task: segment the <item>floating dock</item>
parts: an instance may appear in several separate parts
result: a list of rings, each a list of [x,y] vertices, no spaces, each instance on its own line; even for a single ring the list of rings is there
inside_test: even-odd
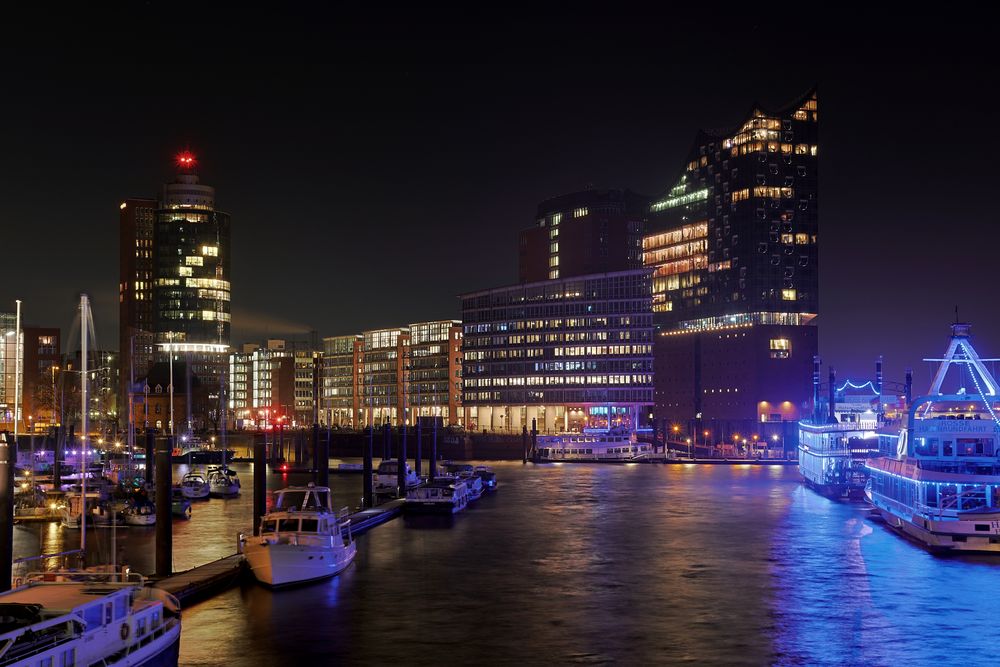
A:
[[[171,576],[151,584],[173,595],[183,604],[188,603],[197,599],[220,592],[238,583],[243,575],[245,567],[245,562],[242,554],[235,554]]]

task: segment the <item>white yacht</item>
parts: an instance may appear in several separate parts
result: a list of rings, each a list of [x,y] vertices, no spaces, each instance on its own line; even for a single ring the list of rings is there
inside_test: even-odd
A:
[[[373,476],[373,488],[376,493],[384,494],[387,493],[395,493],[397,488],[398,460],[394,459],[385,459],[380,462]],[[421,481],[413,469],[406,463],[405,482],[407,488],[411,488],[417,486]]]
[[[997,359],[981,359],[971,344],[969,324],[956,323],[952,327],[951,341],[943,359],[927,359],[940,364],[927,394],[913,399],[898,439],[896,456],[873,459],[866,464],[870,474],[865,494],[889,527],[933,550],[952,552],[1000,552],[1000,425],[997,382],[983,363]],[[958,369],[957,385],[948,390],[942,388],[952,365]]]
[[[156,509],[154,504],[148,500],[129,503],[123,512],[124,522],[130,526],[153,526],[156,522]]]
[[[241,488],[241,484],[236,472],[230,469],[217,467],[209,469],[208,479],[210,490],[210,495],[216,497],[231,498],[239,495]]]
[[[241,536],[240,541],[243,552],[254,576],[262,583],[274,587],[308,582],[335,576],[349,566],[356,554],[356,544],[352,537],[346,507],[337,515],[332,510],[330,489],[311,484],[307,486],[291,486],[280,491],[273,510],[261,519],[260,535],[253,537]]]
[[[87,491],[85,498],[80,494],[66,496],[66,504],[59,508],[62,527],[70,529],[80,529],[82,508],[86,507],[87,516],[86,520],[89,527],[112,525],[112,510],[102,503],[101,493]]]
[[[199,472],[190,472],[185,474],[180,485],[181,491],[184,497],[191,500],[206,499],[210,496],[211,487],[208,481]]]
[[[40,666],[104,665],[110,667],[177,665],[179,642],[181,630],[180,606],[176,598],[159,589],[148,587],[139,575],[46,572],[29,577],[28,583],[0,594],[0,664],[7,666]]]
[[[476,472],[474,468],[471,464],[466,464],[447,461],[440,464],[440,468],[445,475],[460,479],[465,482],[468,489],[469,501],[474,501],[479,499],[482,495],[485,489],[485,485],[483,480]]]
[[[449,476],[434,480],[425,484],[407,490],[405,502],[403,508],[406,513],[428,513],[455,514],[465,509],[469,501],[469,491],[465,481],[461,479]]]
[[[537,437],[536,444],[538,459],[542,461],[632,461],[644,459],[653,454],[653,444],[638,441],[635,432],[618,428],[606,429],[593,429],[587,428],[581,433],[570,433]]]

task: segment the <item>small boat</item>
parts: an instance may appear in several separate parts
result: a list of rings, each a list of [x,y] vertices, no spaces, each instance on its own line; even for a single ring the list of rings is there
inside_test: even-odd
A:
[[[183,497],[191,500],[206,499],[210,496],[211,488],[210,484],[200,473],[194,472],[188,472],[182,479],[180,487]]]
[[[124,522],[130,526],[150,526],[155,525],[156,519],[156,514],[155,505],[151,502],[147,500],[133,503],[126,507],[123,513]]]
[[[0,664],[21,666],[52,665],[97,665],[120,666],[177,664],[181,629],[180,606],[176,598],[160,589],[146,586],[144,578],[135,574],[80,572],[46,572],[9,591],[0,593]]]
[[[487,466],[475,466],[475,474],[482,480],[484,492],[492,492],[497,490],[498,486],[498,482],[496,474],[494,470]]]
[[[382,494],[395,493],[397,489],[398,461],[395,459],[386,459],[381,461],[373,476],[373,486],[375,493]],[[405,482],[406,488],[411,488],[420,484],[421,480],[416,474],[410,466],[406,463]]]
[[[192,514],[191,501],[185,495],[182,487],[176,486],[172,488],[171,505],[172,515],[176,518],[190,519]]]
[[[474,501],[479,499],[482,495],[484,491],[484,486],[482,478],[475,473],[474,467],[470,464],[458,463],[447,461],[441,463],[440,466],[445,476],[451,476],[455,478],[463,480],[467,485],[469,497],[469,501]]]
[[[209,468],[208,480],[210,487],[210,496],[217,497],[229,498],[238,496],[241,490],[241,484],[236,472],[227,468]]]
[[[279,491],[274,509],[262,518],[259,537],[240,537],[240,544],[254,576],[261,583],[274,587],[310,582],[335,576],[349,566],[356,554],[356,544],[352,538],[347,508],[335,515],[332,510],[330,488],[311,485],[293,486]]]
[[[455,514],[465,509],[469,501],[469,493],[467,484],[464,480],[450,476],[440,478],[414,488],[408,489],[403,509],[407,513]]]
[[[60,508],[62,527],[70,529],[79,529],[81,521],[81,507],[86,507],[87,517],[87,524],[92,527],[112,524],[112,514],[101,501],[101,493],[87,491],[86,496],[86,502],[83,501],[83,496],[79,494],[67,496],[67,504]]]

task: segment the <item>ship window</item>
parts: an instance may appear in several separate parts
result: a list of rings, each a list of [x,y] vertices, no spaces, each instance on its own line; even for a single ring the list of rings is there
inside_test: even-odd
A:
[[[125,616],[126,616],[128,609],[128,598],[123,595],[115,598],[114,603],[114,616],[115,620],[119,620]]]
[[[87,630],[89,631],[101,627],[103,618],[103,604],[99,603],[88,607],[83,610],[83,615]]]
[[[262,532],[275,532],[276,528],[276,520],[267,520],[263,522]]]
[[[937,489],[936,485],[930,484],[925,486],[926,494],[926,505],[933,508],[937,507],[938,498],[937,495]]]
[[[975,524],[975,530],[978,532],[989,532],[990,528],[989,524]]]
[[[61,656],[60,667],[72,667],[75,663],[75,648],[71,648],[62,652]]]
[[[938,456],[938,438],[915,438],[915,453],[920,456]]]
[[[293,532],[298,530],[298,518],[284,518],[279,520],[279,531],[284,531]]]
[[[301,526],[301,532],[318,532],[318,519],[302,519]]]

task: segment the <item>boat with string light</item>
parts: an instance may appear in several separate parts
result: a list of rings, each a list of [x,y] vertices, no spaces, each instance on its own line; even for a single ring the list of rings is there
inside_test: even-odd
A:
[[[981,359],[971,343],[970,324],[954,323],[948,348],[943,358],[924,360],[939,363],[928,393],[912,399],[898,438],[896,455],[868,460],[867,467],[870,476],[866,489],[867,497],[887,526],[933,551],[1000,553],[1000,419],[998,415],[998,383],[985,364],[999,359]]]
[[[863,500],[868,476],[866,460],[879,454],[879,435],[898,428],[898,421],[886,416],[897,408],[896,397],[890,394],[883,396],[882,360],[878,360],[876,367],[876,379],[861,383],[847,380],[837,387],[835,372],[830,368],[828,397],[824,400],[819,394],[819,359],[816,357],[813,376],[815,413],[809,418],[799,422],[798,468],[805,484],[822,495],[835,499]]]

